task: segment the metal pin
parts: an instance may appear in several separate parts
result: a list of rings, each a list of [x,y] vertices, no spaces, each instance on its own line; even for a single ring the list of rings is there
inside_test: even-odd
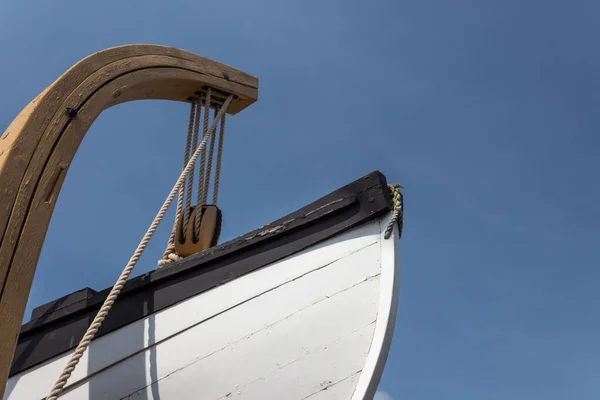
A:
[[[77,117],[78,113],[77,109],[69,107],[68,106],[66,110],[70,119],[74,119]]]

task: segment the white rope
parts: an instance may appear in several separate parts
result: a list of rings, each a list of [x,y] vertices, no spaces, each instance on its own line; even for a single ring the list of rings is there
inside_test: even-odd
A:
[[[150,226],[134,253],[119,277],[99,311],[75,350],[70,360],[67,364],[51,391],[45,400],[56,400],[63,390],[68,380],[102,323],[124,286],[130,274],[140,257],[179,190],[182,186],[186,178],[194,168],[196,159],[205,148],[207,140],[216,128],[217,119],[213,123],[198,147],[197,147],[177,181]],[[224,103],[218,116],[220,119],[227,109],[233,97],[231,94]]]
[[[198,206],[207,204],[212,174],[214,154],[216,145],[217,138],[217,134],[212,134],[210,140],[210,149],[206,158],[206,148],[201,152],[200,159],[200,169],[198,179]],[[190,120],[188,132],[188,141],[192,141],[194,145],[199,137],[199,122],[203,107],[204,108],[203,129],[203,138],[208,128],[211,94],[210,89],[202,95],[202,99],[196,103],[195,111],[189,115],[194,121]],[[217,123],[220,127],[218,140],[217,159],[215,169],[215,180],[213,188],[213,205],[217,204],[219,192],[220,178],[225,128],[225,122],[226,114],[222,114],[220,121],[217,115],[221,107],[215,106],[212,122],[218,121]],[[162,259],[158,261],[158,265],[162,267],[169,265],[174,262],[178,261],[182,258],[176,252],[174,238],[179,219],[181,214],[176,214],[175,226],[172,232]],[[187,182],[186,189],[184,215],[181,228],[185,233],[190,222],[190,217],[191,195],[193,184],[193,176],[194,172],[193,170]],[[194,221],[193,232],[195,241],[199,238],[202,219],[201,214],[196,216]],[[203,155],[205,159],[203,163],[202,159]],[[206,167],[204,172],[202,166]],[[188,151],[186,145],[186,155]],[[209,107],[206,106],[208,101]]]
[[[191,212],[190,208],[191,206],[192,194],[194,182],[194,176],[195,162],[189,174],[186,190],[186,195],[184,209],[183,223],[183,227],[187,226],[190,216]],[[192,139],[192,149],[196,148],[199,138],[199,123],[201,111],[201,105],[199,101],[196,105],[196,112],[195,116],[194,129]],[[185,228],[182,233],[182,237],[185,238]]]
[[[223,114],[221,118],[220,127],[219,137],[219,141],[217,153],[217,158],[215,170],[215,179],[213,191],[213,199],[212,204],[217,206],[219,191],[220,177],[221,167],[223,148],[223,144],[225,129],[225,122],[226,114]],[[215,119],[217,118],[215,115]]]
[[[202,151],[200,158],[200,168],[198,184],[198,195],[197,197],[198,205],[204,204],[204,200],[205,194],[204,190],[205,188],[205,179],[206,157],[206,149]],[[208,128],[210,112],[210,106],[212,94],[211,88],[208,88],[205,94],[204,103],[203,130],[203,136],[206,135]]]
[[[208,194],[210,187],[210,182],[212,171],[212,167],[214,156],[215,143],[217,139],[217,135],[212,135],[211,140],[209,151],[207,159],[207,166],[204,183],[204,187],[202,204],[207,204],[208,200]],[[213,114],[213,121],[218,120],[216,117],[218,110],[216,107]]]
[[[186,182],[178,191],[175,221],[162,259],[158,261],[158,265],[162,267],[168,265],[172,262],[179,261],[180,257],[176,254],[175,243],[175,236],[177,225],[183,209],[184,192],[183,187]],[[186,137],[186,142],[184,154],[184,160],[182,168],[182,172],[184,170],[189,160],[194,123],[194,119],[196,110],[196,101],[194,98],[191,102],[187,136]]]
[[[205,174],[206,164],[206,148],[201,152],[200,161],[197,194],[197,207],[201,207],[201,205],[205,204],[205,198],[207,195],[205,192],[205,184],[206,178]],[[204,107],[203,132],[203,137],[207,135],[210,112],[211,94],[211,88],[208,88],[205,94]],[[194,223],[194,234],[196,239],[198,239],[200,234],[201,218],[200,209],[197,209],[196,216]]]

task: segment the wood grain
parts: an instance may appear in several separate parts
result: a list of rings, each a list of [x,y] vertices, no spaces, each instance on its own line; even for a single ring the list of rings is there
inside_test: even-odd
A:
[[[184,228],[183,223],[183,212],[177,223],[175,238],[175,247],[177,255],[184,257],[199,253],[209,248],[213,245],[213,239],[216,234],[216,230],[218,222],[218,210],[216,206],[212,205],[203,205],[199,206],[192,206],[189,216],[189,222]],[[194,231],[196,218],[201,218],[199,238],[195,238]],[[200,209],[200,215],[197,214]]]
[[[9,126],[0,139],[0,322],[0,398],[3,392],[36,266],[57,197],[75,152],[92,123],[104,109],[123,102],[146,99],[159,99],[184,101],[196,91],[207,85],[237,96],[226,112],[236,114],[257,100],[258,81],[255,77],[230,67],[185,51],[169,47],[150,45],[127,45],[109,49],[90,55],[73,66],[25,107]],[[75,120],[68,116],[67,107],[78,111]]]

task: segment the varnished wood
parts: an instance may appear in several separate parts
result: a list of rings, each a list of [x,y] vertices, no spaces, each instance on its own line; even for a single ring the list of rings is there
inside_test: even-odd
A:
[[[169,47],[150,45],[128,45],[109,49],[88,56],[72,67],[34,99],[12,122],[0,139],[0,397],[2,397],[19,330],[37,263],[58,194],[78,146],[92,123],[104,109],[123,102],[146,99],[160,99],[184,101],[196,91],[207,85],[236,96],[226,112],[236,114],[257,100],[258,80],[254,77],[230,67],[182,50]],[[76,118],[72,119],[66,109],[77,110]]]
[[[217,207],[213,205],[204,205],[200,207],[192,207],[190,212],[189,223],[184,228],[183,223],[183,216],[179,218],[176,230],[175,243],[176,253],[182,257],[187,257],[194,254],[199,253],[213,246],[217,228],[219,215],[219,211]],[[201,218],[199,238],[194,237],[195,218]],[[198,210],[201,210],[200,215],[198,215]]]

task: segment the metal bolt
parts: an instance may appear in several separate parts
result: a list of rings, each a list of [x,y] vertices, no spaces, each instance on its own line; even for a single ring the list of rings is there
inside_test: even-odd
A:
[[[67,113],[70,119],[75,119],[77,116],[78,112],[75,108],[67,107]]]

